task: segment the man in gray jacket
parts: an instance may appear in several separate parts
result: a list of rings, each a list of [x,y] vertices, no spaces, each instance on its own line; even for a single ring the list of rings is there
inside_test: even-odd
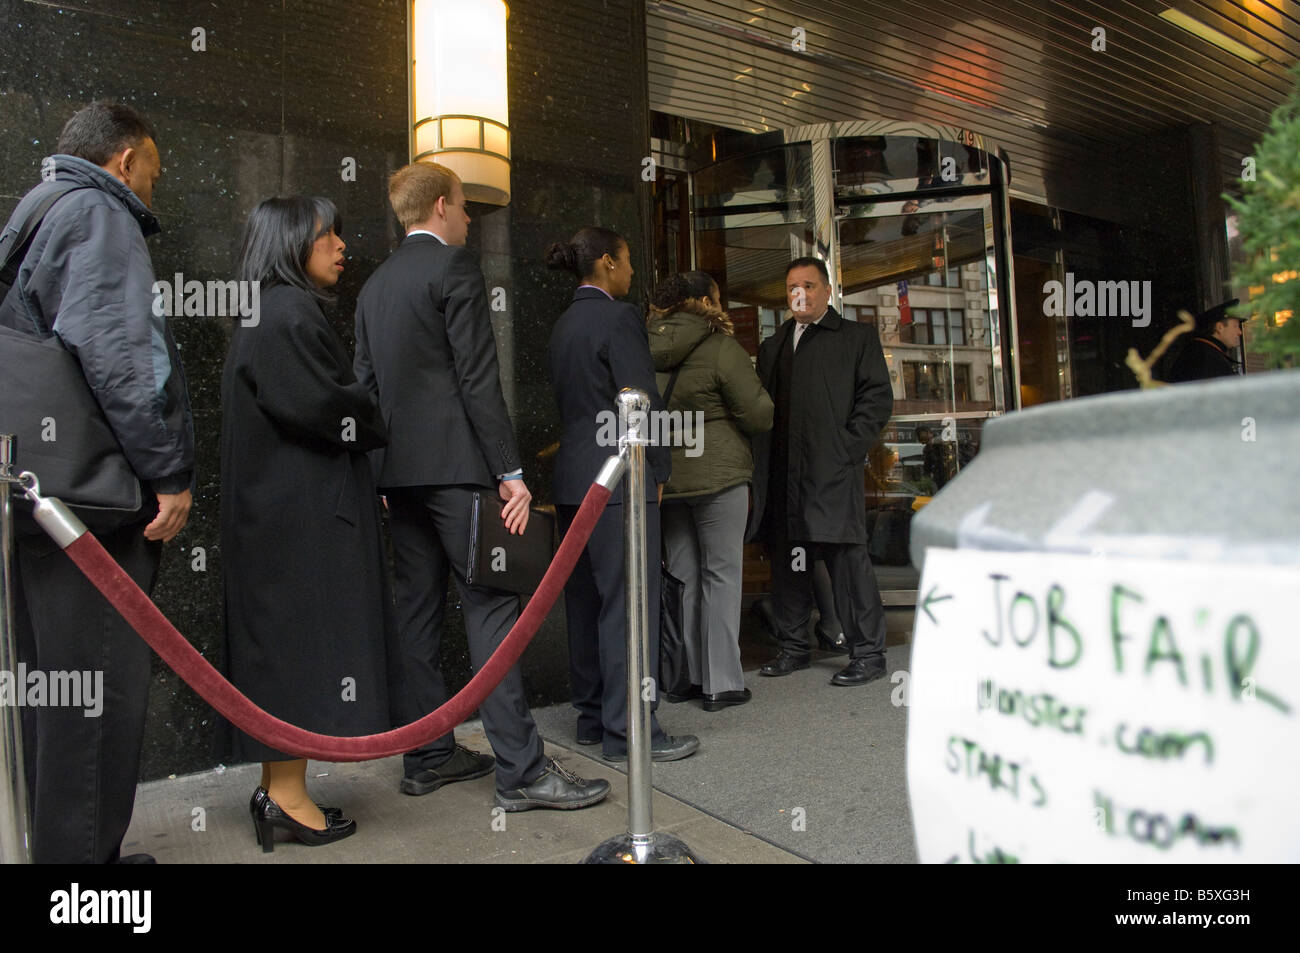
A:
[[[48,212],[0,309],[0,324],[37,335],[56,334],[77,360],[126,457],[147,491],[139,514],[116,531],[98,535],[99,541],[143,589],[152,589],[164,545],[180,532],[189,516],[194,455],[193,424],[179,355],[164,318],[153,313],[153,265],[144,239],[160,229],[149,207],[161,167],[153,126],[130,107],[97,101],[77,112],[63,128],[50,175],[20,202],[6,228],[16,230],[49,191],[75,185]],[[54,543],[42,536],[20,536],[17,547],[15,597],[19,660],[31,671],[85,673],[100,682],[98,715],[85,705],[29,707],[23,710],[24,753],[37,863],[116,863],[131,816],[138,774],[150,673],[150,650]],[[151,862],[147,855],[134,855],[132,860]]]

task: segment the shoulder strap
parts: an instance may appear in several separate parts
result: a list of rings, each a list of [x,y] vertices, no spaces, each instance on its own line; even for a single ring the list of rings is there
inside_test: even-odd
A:
[[[683,359],[671,373],[668,385],[663,395],[664,409],[668,408],[671,395],[675,387],[681,368],[695,351],[701,345],[712,335],[712,329],[708,334],[690,350]]]
[[[13,285],[16,280],[18,271],[34,237],[46,215],[57,201],[72,191],[88,187],[83,185],[68,185],[53,190],[40,201],[29,213],[26,219],[16,232],[6,232],[0,239],[0,245],[11,235],[15,236],[13,242],[5,252],[3,264],[0,268],[0,285],[7,287]]]

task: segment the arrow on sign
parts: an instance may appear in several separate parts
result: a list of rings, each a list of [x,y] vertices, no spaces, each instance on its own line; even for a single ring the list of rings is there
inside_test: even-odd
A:
[[[1083,534],[1116,500],[1111,494],[1092,489],[1081,497],[1067,513],[1056,521],[1045,533],[1043,541],[1048,549],[1071,551],[1095,552],[1093,540]]]
[[[933,622],[937,625],[937,618],[930,610],[929,606],[934,602],[946,601],[953,598],[951,595],[935,596],[935,590],[938,588],[936,583],[930,590],[923,600],[921,607]]]

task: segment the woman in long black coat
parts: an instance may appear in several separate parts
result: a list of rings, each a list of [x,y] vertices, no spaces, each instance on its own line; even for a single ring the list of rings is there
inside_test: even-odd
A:
[[[393,642],[378,502],[365,452],[384,445],[387,437],[378,406],[353,374],[351,357],[320,307],[343,268],[341,226],[334,205],[323,199],[295,197],[267,199],[251,214],[243,238],[241,278],[260,283],[260,312],[235,328],[222,380],[221,529],[228,674],[235,685],[267,712],[305,729],[333,735],[359,735],[389,729],[388,661]],[[288,828],[302,843],[325,844],[355,832],[355,822],[314,804],[305,787],[306,760],[272,749],[237,731],[234,746],[237,759],[263,761],[262,783],[250,804],[258,840],[270,851],[276,826]]]

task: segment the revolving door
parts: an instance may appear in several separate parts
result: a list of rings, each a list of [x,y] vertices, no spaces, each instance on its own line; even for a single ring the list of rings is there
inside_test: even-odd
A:
[[[966,130],[895,123],[855,122],[812,126],[753,136],[728,136],[708,143],[708,157],[689,176],[693,265],[716,278],[739,340],[751,354],[788,317],[784,284],[785,265],[795,257],[814,254],[827,262],[834,306],[847,319],[877,326],[895,398],[894,414],[866,461],[865,485],[872,553],[887,604],[911,604],[918,579],[907,557],[907,533],[912,511],[954,479],[978,451],[983,421],[1018,406],[1019,384],[1008,342],[1015,340],[1007,203],[1007,167],[992,144]]]

